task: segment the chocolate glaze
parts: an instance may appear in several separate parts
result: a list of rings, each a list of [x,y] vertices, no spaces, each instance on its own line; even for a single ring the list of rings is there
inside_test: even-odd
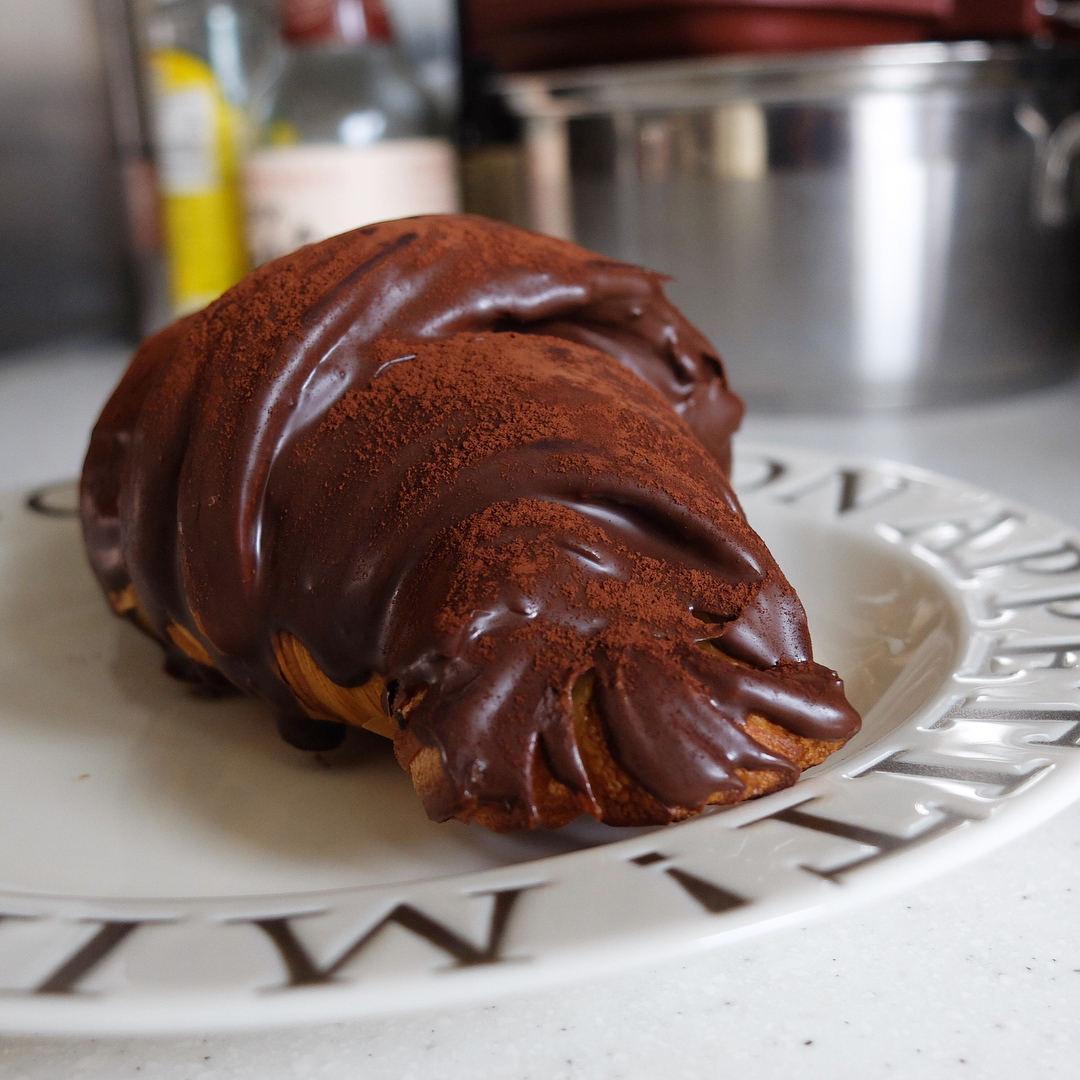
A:
[[[792,783],[799,769],[751,738],[744,725],[752,713],[807,739],[844,740],[859,727],[835,674],[813,663],[802,607],[760,540],[747,525],[724,477],[731,433],[742,413],[711,347],[663,297],[658,276],[556,241],[478,218],[440,216],[385,223],[316,244],[258,270],[214,304],[147,340],[98,422],[84,468],[81,511],[91,564],[110,595],[135,587],[144,626],[165,645],[174,673],[255,693],[273,703],[283,735],[301,748],[334,745],[342,726],[306,716],[274,665],[272,638],[283,631],[298,637],[333,682],[356,687],[376,672],[409,701],[408,732],[441,753],[450,785],[430,814],[441,819],[484,805],[502,807],[535,824],[535,763],[589,802],[590,784],[575,738],[571,689],[586,672],[595,675],[594,701],[616,761],[674,816],[718,792],[744,789],[738,770],[773,770]],[[205,648],[212,669],[173,647],[166,627],[182,626]]]

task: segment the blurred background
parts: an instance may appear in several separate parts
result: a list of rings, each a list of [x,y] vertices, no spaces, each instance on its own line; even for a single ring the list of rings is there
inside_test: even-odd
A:
[[[777,412],[853,412],[955,403],[1046,385],[1076,371],[1080,353],[1080,0],[443,0],[35,0],[0,0],[0,365],[31,350],[120,346],[208,302],[254,265],[336,232],[393,216],[464,209],[524,225],[670,274],[672,298],[714,339],[752,409]]]

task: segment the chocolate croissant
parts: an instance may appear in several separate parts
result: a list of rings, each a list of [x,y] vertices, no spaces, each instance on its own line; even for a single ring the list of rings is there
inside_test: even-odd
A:
[[[305,750],[333,747],[352,724],[390,737],[431,818],[480,822],[497,831],[564,824],[584,813],[616,826],[665,823],[784,787],[847,740],[860,726],[835,673],[813,662],[803,608],[728,487],[729,438],[742,413],[713,350],[664,297],[659,276],[502,224],[465,216],[437,216],[382,223],[315,244],[259,269],[209,307],[145,342],[97,424],[83,471],[81,507],[87,550],[111,605],[164,645],[170,672],[204,684],[236,687],[270,702],[284,738]]]

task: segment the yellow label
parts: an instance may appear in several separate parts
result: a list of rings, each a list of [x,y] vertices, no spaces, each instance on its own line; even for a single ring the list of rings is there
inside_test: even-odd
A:
[[[291,146],[299,143],[299,136],[295,126],[288,121],[277,119],[269,124],[267,133],[269,146]]]
[[[225,99],[210,67],[202,59],[181,50],[164,49],[151,52],[150,61],[154,84],[155,127],[167,243],[171,302],[176,316],[200,309],[240,279],[248,271],[239,183],[239,164],[242,115]]]

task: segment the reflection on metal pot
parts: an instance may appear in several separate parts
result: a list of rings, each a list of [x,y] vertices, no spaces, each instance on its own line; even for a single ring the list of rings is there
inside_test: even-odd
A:
[[[1080,250],[1074,160],[1080,150],[1080,53],[1019,45],[917,44],[798,56],[713,59],[507,77],[503,86],[524,123],[532,227],[673,275],[670,295],[711,335],[728,361],[735,385],[755,406],[778,409],[851,409],[929,404],[971,399],[1041,385],[1070,373],[1080,359]]]

